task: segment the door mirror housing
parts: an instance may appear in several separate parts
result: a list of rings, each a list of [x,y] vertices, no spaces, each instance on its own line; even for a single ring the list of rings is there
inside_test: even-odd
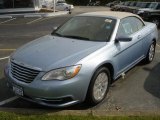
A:
[[[54,28],[53,26],[53,31],[55,31],[59,28],[56,26]]]
[[[52,33],[50,34],[52,34],[56,33],[54,32],[59,28],[56,26],[52,28]]]
[[[128,42],[132,41],[132,37],[124,36],[121,36],[117,37],[115,41],[118,42]]]

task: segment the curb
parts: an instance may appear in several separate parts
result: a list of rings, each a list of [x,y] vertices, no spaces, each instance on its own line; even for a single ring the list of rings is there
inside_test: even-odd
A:
[[[12,17],[13,16],[4,15],[0,15],[0,18],[4,18],[5,19],[6,18],[11,19]]]
[[[16,18],[20,17],[23,18],[36,17],[51,17],[56,16],[65,15],[69,13],[68,11],[59,11],[61,12],[49,13],[31,13],[17,14],[12,14],[4,15],[0,15],[0,18],[8,18],[8,19],[12,18]]]
[[[86,116],[90,115],[95,116],[160,116],[160,111],[151,111],[147,110],[141,111],[143,110],[139,111],[118,111],[112,110],[114,111],[104,110],[70,110],[56,109],[58,110],[52,109],[45,109],[47,110],[41,109],[33,109],[17,108],[0,108],[0,111],[5,112],[9,112],[17,114],[30,115],[47,115],[51,116],[56,115],[69,115],[82,116]]]

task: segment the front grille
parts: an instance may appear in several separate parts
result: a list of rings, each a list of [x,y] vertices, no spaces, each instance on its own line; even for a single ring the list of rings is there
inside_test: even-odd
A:
[[[11,71],[12,77],[20,81],[27,83],[31,83],[39,73],[40,71],[29,68],[26,67],[18,64],[12,61],[11,62]]]

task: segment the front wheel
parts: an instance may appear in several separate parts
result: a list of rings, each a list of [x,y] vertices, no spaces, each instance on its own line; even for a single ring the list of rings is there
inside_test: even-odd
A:
[[[145,60],[146,63],[151,63],[153,61],[155,54],[155,49],[156,43],[154,42],[151,44],[146,57]]]
[[[96,105],[101,102],[103,101],[106,96],[108,92],[111,79],[110,75],[110,71],[107,68],[103,67],[99,69],[98,69],[93,76],[90,84],[86,98],[87,103],[89,103],[91,105]]]

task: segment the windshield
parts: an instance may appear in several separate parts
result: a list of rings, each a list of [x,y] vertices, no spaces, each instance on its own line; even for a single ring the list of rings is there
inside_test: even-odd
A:
[[[124,5],[124,2],[122,2],[118,5]]]
[[[135,6],[136,2],[130,2],[132,3],[128,6]]]
[[[74,17],[67,22],[63,25],[57,30],[51,35],[53,35],[61,37],[65,37],[70,38],[83,40],[92,41],[109,41],[113,30],[116,22],[116,20],[114,19],[107,18],[103,17],[99,17],[83,16],[76,16],[78,17]]]
[[[157,3],[151,3],[149,7],[150,8],[154,9],[155,7],[156,9]]]
[[[141,6],[141,8],[148,8],[150,4],[151,3],[142,3]]]
[[[137,2],[136,7],[141,7],[142,2]]]
[[[125,2],[124,5],[127,6],[131,3],[129,2]]]

